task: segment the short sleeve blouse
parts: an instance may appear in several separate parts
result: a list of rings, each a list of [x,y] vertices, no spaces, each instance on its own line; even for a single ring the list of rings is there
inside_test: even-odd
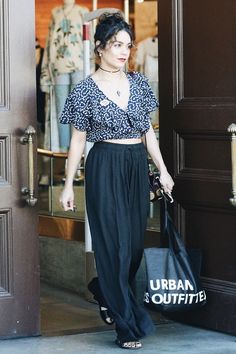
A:
[[[147,79],[143,74],[136,72],[130,72],[126,74],[130,84],[130,95],[127,109],[123,110],[114,102],[107,97],[99,88],[93,79],[89,77],[83,80],[75,87],[66,100],[63,111],[60,118],[60,122],[64,124],[73,124],[75,128],[82,131],[86,131],[86,137],[87,141],[95,142],[112,139],[138,138],[147,132],[150,126],[150,120],[149,113],[155,110],[158,106],[158,102],[149,84]]]

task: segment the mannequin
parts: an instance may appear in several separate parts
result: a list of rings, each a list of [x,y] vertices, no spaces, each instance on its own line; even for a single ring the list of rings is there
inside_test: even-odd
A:
[[[156,36],[147,38],[143,40],[138,43],[136,56],[135,58],[136,70],[144,74],[149,80],[150,85],[157,98],[159,95],[158,84],[159,82],[158,75],[158,36],[156,33]],[[152,124],[157,127],[159,123],[158,111],[156,111],[151,114]],[[156,25],[157,27],[157,22]]]
[[[147,76],[150,81],[158,81],[158,37],[156,36],[154,37],[149,37],[145,39],[138,43],[137,49],[136,60],[135,58],[136,64],[137,66],[140,72],[141,72]]]
[[[55,102],[55,107],[56,117],[53,117],[50,113],[51,119],[57,119],[59,138],[59,149],[62,153],[68,151],[70,138],[70,128],[63,126],[58,122],[58,117],[60,116],[66,98],[72,89],[83,77],[83,49],[82,32],[83,18],[84,14],[88,12],[87,8],[77,5],[74,0],[63,0],[63,5],[52,9],[51,21],[42,64],[41,77],[41,90],[50,93],[50,86],[53,85],[53,89],[51,92],[54,97],[51,97],[52,102]]]

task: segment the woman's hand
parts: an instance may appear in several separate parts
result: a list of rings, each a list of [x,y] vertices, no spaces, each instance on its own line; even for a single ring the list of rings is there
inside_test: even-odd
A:
[[[62,206],[65,211],[71,210],[74,211],[75,209],[74,201],[73,180],[75,174],[78,167],[79,166],[84,149],[86,140],[86,132],[78,130],[72,126],[72,135],[68,157],[67,169],[65,185],[63,190],[60,196],[59,200]]]
[[[150,128],[146,134],[146,143],[147,149],[152,159],[152,160],[159,171],[160,173],[160,182],[164,190],[164,192],[171,194],[174,184],[174,182],[167,170],[164,162],[159,148],[159,144],[156,138],[156,136],[152,126],[150,124]]]
[[[161,172],[160,177],[160,182],[163,187],[164,191],[167,193],[171,194],[172,193],[173,185],[174,187],[174,182],[172,178],[168,172],[167,171],[167,170],[163,172]]]
[[[160,182],[165,192],[171,194],[174,184],[174,182],[167,170],[164,162],[159,148],[159,144],[156,138],[156,136],[152,126],[150,124],[150,128],[146,134],[146,141],[147,149],[152,159],[152,160],[159,171],[160,173]]]
[[[60,202],[62,206],[65,211],[72,210],[72,212],[75,208],[74,203],[74,194],[73,187],[65,187],[62,192],[60,196]]]

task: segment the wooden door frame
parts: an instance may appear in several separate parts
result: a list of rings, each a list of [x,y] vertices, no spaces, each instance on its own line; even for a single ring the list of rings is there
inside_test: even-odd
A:
[[[1,233],[0,242],[1,273],[0,282],[0,338],[13,338],[40,334],[39,285],[39,254],[37,224],[37,209],[32,209],[25,203],[25,199],[21,192],[21,188],[28,185],[28,155],[27,146],[23,146],[20,142],[20,138],[28,125],[36,126],[36,101],[35,74],[34,1],[2,0],[0,4],[0,50],[2,59],[0,63],[0,72],[2,79],[0,85],[0,169],[1,174],[0,181],[0,229]],[[36,143],[33,154],[36,158]],[[38,177],[35,172],[35,182]]]

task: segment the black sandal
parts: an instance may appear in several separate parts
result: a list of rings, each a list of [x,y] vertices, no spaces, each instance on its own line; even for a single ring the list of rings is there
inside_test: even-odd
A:
[[[102,319],[105,323],[109,325],[113,325],[114,321],[112,317],[110,316],[109,311],[106,307],[100,306],[100,303],[99,306],[100,315]]]
[[[100,287],[99,285],[98,278],[93,278],[88,285],[88,288],[90,292],[94,295],[94,300],[98,302],[100,315],[102,320],[108,325],[112,325],[114,324],[114,320],[111,315],[109,310],[105,304],[105,301],[101,293]]]
[[[121,348],[124,349],[128,349],[132,350],[141,349],[142,347],[142,343],[138,341],[131,341],[123,342],[120,340],[116,339],[115,343]]]

